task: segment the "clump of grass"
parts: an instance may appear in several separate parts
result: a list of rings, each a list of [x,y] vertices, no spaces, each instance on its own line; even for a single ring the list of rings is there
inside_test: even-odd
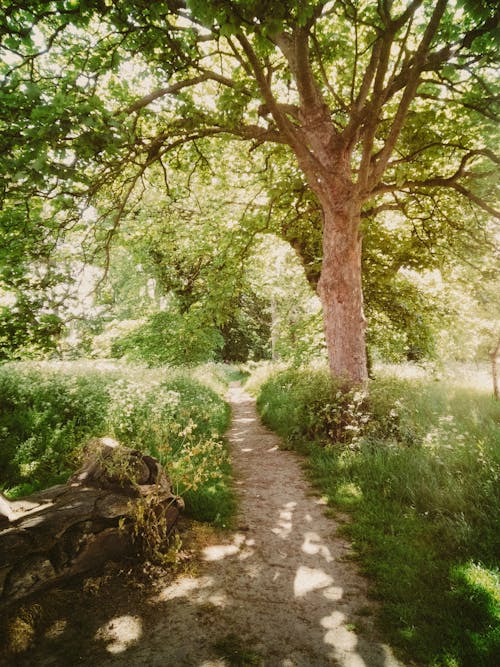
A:
[[[223,398],[227,385],[224,373],[213,364],[186,370],[165,368],[150,370],[140,366],[117,364],[100,368],[78,362],[74,364],[9,364],[0,368],[0,402],[3,408],[0,418],[0,430],[4,443],[0,453],[0,477],[3,489],[12,499],[66,479],[77,466],[82,446],[91,437],[110,435],[126,445],[157,457],[166,466],[176,492],[185,498],[187,512],[195,518],[226,526],[234,509],[234,500],[230,482],[231,474],[228,454],[223,437],[229,422],[229,409]]]
[[[246,645],[241,638],[234,634],[230,634],[214,643],[214,647],[218,655],[226,660],[231,667],[244,667],[259,666],[264,664],[262,656]]]
[[[254,396],[258,396],[262,387],[272,376],[276,375],[278,371],[287,369],[286,364],[282,364],[270,361],[261,361],[257,362],[249,361],[243,366],[243,372],[246,377],[245,386],[245,390]]]
[[[345,527],[355,546],[364,569],[373,579],[374,592],[382,601],[382,620],[389,638],[412,658],[432,667],[492,667],[497,664],[500,651],[500,604],[497,584],[500,525],[498,510],[500,503],[500,405],[484,391],[423,377],[410,380],[387,375],[372,381],[369,396],[359,402],[359,409],[352,410],[352,397],[340,396],[325,372],[305,369],[281,372],[263,385],[258,402],[265,421],[296,447],[307,453],[311,477],[333,506],[351,513],[354,520]],[[331,428],[331,413],[344,428],[355,425],[339,438]],[[324,409],[337,399],[337,408]]]

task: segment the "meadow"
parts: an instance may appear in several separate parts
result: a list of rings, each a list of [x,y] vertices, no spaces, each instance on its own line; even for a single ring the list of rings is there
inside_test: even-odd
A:
[[[286,445],[304,454],[310,479],[327,500],[332,514],[341,520],[342,528],[352,541],[362,569],[371,579],[373,595],[381,601],[380,621],[388,640],[402,652],[403,657],[431,667],[492,667],[500,662],[500,515],[500,406],[477,373],[442,377],[411,367],[380,368],[370,385],[369,397],[355,390],[345,395],[330,379],[325,368],[262,370],[260,380],[252,379],[249,384],[258,395],[259,410],[265,423],[284,437]]]

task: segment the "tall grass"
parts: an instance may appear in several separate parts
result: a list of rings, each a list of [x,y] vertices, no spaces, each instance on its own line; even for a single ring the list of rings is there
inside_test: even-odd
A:
[[[264,421],[286,438],[287,443],[307,453],[310,475],[334,508],[352,513],[353,520],[345,528],[352,540],[364,569],[373,579],[373,591],[383,602],[381,619],[390,640],[409,657],[431,667],[491,667],[500,663],[500,579],[499,575],[500,497],[500,406],[487,392],[452,382],[426,378],[402,379],[388,373],[371,382],[369,398],[356,393],[342,394],[325,371],[304,369],[280,372],[261,386],[258,403]]]
[[[230,463],[223,437],[229,422],[229,409],[223,398],[227,385],[226,372],[212,364],[187,370],[158,369],[152,370],[140,366],[78,362],[74,363],[27,363],[7,364],[0,368],[0,487],[11,497],[16,497],[64,480],[78,465],[82,447],[90,437],[109,435],[124,444],[156,456],[166,466],[175,489],[185,499],[188,512],[197,519],[223,524],[229,520],[234,504],[230,483]]]

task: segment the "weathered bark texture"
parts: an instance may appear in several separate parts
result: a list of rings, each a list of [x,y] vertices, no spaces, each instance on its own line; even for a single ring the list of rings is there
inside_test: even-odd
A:
[[[88,442],[85,461],[82,467],[66,484],[56,486],[18,501],[10,503],[2,496],[0,507],[0,605],[25,596],[44,586],[85,571],[99,567],[109,560],[117,560],[133,552],[137,528],[134,518],[143,502],[153,509],[157,533],[166,537],[174,525],[183,506],[183,500],[173,494],[169,480],[160,464],[153,458],[121,446],[110,438],[99,438]]]
[[[366,325],[363,308],[360,217],[364,196],[361,192],[359,183],[353,181],[351,166],[351,148],[347,139],[338,136],[332,124],[328,107],[323,103],[319,90],[307,68],[303,71],[292,62],[292,69],[296,70],[297,82],[302,102],[299,115],[302,122],[302,142],[291,143],[299,164],[311,188],[317,196],[323,214],[322,245],[323,254],[321,273],[318,284],[318,293],[322,302],[325,334],[331,374],[340,380],[346,389],[356,386],[364,387],[368,380],[365,334]]]
[[[346,387],[365,385],[368,377],[365,336],[365,320],[363,310],[361,259],[361,236],[359,226],[359,215],[330,211],[325,208],[323,239],[323,263],[318,289],[323,308],[325,331],[330,369],[333,375],[345,383]]]

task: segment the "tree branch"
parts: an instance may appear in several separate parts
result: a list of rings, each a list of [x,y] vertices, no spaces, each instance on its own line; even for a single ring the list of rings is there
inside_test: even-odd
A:
[[[379,155],[377,162],[372,168],[368,181],[369,186],[375,184],[383,174],[405,121],[411,103],[415,97],[420,80],[420,75],[427,56],[429,47],[438,29],[440,22],[445,10],[448,0],[437,0],[436,5],[431,18],[427,26],[414,58],[414,64],[404,91],[393,122],[384,146]]]
[[[203,74],[196,77],[175,83],[167,87],[157,89],[137,100],[127,107],[116,113],[131,114],[144,108],[159,98],[178,93],[182,89],[190,87],[206,81],[210,78],[207,74]]]
[[[388,202],[387,203],[383,203],[377,206],[364,210],[361,214],[361,218],[364,219],[371,218],[377,215],[382,212],[387,211],[399,211],[403,210],[401,205],[397,203],[392,204]]]
[[[130,114],[140,110],[160,98],[170,95],[174,95],[182,90],[210,80],[215,81],[233,89],[237,88],[250,97],[251,93],[247,90],[242,89],[236,85],[234,81],[215,72],[201,68],[200,67],[201,75],[177,82],[167,87],[157,89],[145,96],[137,100],[127,107],[118,113]]]
[[[240,33],[236,36],[252,68],[265,103],[277,125],[277,130],[283,134],[283,140],[278,142],[289,144],[303,164],[307,164],[312,165],[315,170],[321,166],[318,161],[308,149],[303,140],[299,128],[292,123],[275,97],[256,54],[246,36]],[[284,34],[279,37],[289,39]]]
[[[419,192],[422,189],[429,188],[444,187],[453,189],[483,210],[499,220],[500,218],[500,211],[498,211],[480,197],[472,192],[463,185],[455,181],[453,176],[449,178],[439,177],[434,177],[420,181],[406,181],[399,185],[381,184],[372,191],[372,195],[377,195],[387,193],[393,193],[397,191]]]

